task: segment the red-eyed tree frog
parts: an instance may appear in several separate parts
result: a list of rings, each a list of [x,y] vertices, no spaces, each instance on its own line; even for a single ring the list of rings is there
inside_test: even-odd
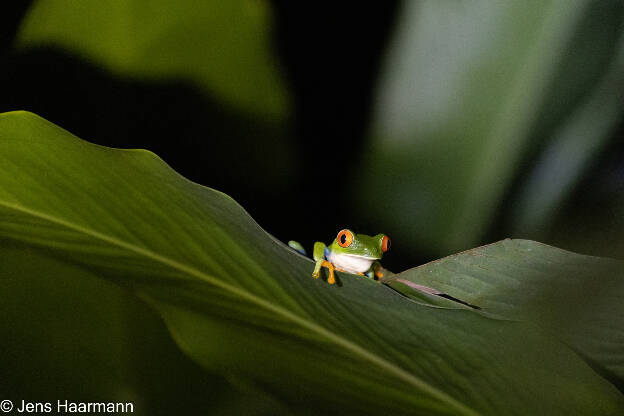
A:
[[[327,267],[329,274],[327,281],[330,285],[335,283],[334,270],[357,274],[373,279],[379,279],[383,276],[382,267],[379,261],[384,253],[390,249],[390,239],[384,233],[373,236],[357,234],[348,229],[343,229],[337,235],[333,242],[328,246],[321,242],[315,242],[313,252],[313,258],[316,263],[312,276],[318,279],[322,267]],[[305,251],[301,245],[295,241],[289,241],[289,246],[304,255]]]
[[[348,229],[342,229],[332,243],[328,246],[321,242],[314,243],[313,257],[316,263],[312,274],[313,278],[319,278],[321,268],[326,267],[329,273],[327,281],[330,285],[336,283],[334,270],[365,276],[369,278],[378,280],[384,277],[384,270],[379,261],[384,253],[390,249],[390,239],[385,233],[372,236],[354,233]],[[478,306],[473,305],[438,290],[403,279],[395,279],[395,281],[405,284],[416,291],[444,298],[464,305],[474,309],[482,309]],[[297,242],[291,240],[287,244],[305,257],[307,251]]]

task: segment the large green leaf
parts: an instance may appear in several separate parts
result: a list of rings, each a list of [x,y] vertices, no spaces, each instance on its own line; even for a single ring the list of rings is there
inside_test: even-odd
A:
[[[408,270],[390,278],[387,283],[399,291],[410,294],[410,283],[432,286],[455,297],[480,306],[486,311],[510,319],[534,322],[582,354],[604,375],[617,384],[624,387],[624,263],[619,261],[579,255],[542,244],[524,240],[505,240],[498,243],[477,248]]]
[[[150,152],[139,150],[117,150],[89,144],[33,114],[21,112],[0,115],[0,241],[16,241],[41,250],[49,250],[67,262],[77,276],[85,270],[128,287],[155,307],[164,319],[180,348],[205,367],[269,393],[299,413],[312,412],[364,414],[620,414],[624,409],[623,394],[590,367],[579,354],[529,321],[501,319],[458,306],[440,307],[414,301],[378,283],[353,275],[339,274],[339,284],[331,286],[310,276],[313,264],[262,230],[231,197],[185,180]]]
[[[283,118],[288,112],[287,91],[277,65],[277,60],[270,42],[272,18],[270,5],[266,2],[249,0],[215,1],[178,1],[112,0],[104,2],[85,0],[69,4],[61,0],[38,0],[33,3],[20,28],[18,39],[18,47],[56,46],[84,56],[120,74],[155,79],[167,77],[183,78],[195,82],[227,105],[264,116]]]
[[[177,348],[161,319],[150,307],[119,286],[95,277],[89,271],[43,251],[3,239],[0,244],[0,331],[3,337],[0,359],[1,374],[0,387],[4,399],[18,400],[24,398],[53,403],[64,397],[81,402],[105,402],[115,400],[134,403],[134,415],[207,414],[234,415],[279,414],[279,408],[268,397],[232,387],[223,377],[206,372]],[[201,386],[201,394],[196,394],[197,386]]]

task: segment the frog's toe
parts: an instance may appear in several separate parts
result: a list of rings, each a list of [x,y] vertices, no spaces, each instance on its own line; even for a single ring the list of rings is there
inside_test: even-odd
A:
[[[332,275],[330,275],[327,280],[328,284],[332,285],[333,284],[335,283],[335,277]]]

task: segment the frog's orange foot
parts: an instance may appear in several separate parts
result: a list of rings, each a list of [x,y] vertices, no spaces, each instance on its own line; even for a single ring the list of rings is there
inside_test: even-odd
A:
[[[326,267],[328,270],[329,275],[328,276],[327,281],[330,285],[335,283],[335,277],[334,272],[335,268],[334,265],[330,262],[326,260],[324,260],[321,265],[321,267]],[[314,277],[318,279],[318,275]]]

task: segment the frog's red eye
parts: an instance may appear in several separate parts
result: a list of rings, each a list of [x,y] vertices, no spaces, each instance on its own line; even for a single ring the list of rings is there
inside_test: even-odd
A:
[[[391,242],[388,236],[384,235],[382,239],[382,244],[381,246],[384,253],[388,251],[389,250],[391,246]]]
[[[352,244],[353,240],[353,236],[352,232],[346,229],[340,231],[337,236],[337,241],[340,246],[345,248],[350,246]]]

